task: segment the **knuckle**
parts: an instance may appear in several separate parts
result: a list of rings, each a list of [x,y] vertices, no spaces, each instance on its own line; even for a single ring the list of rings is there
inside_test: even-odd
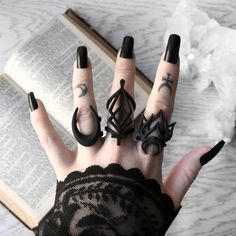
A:
[[[125,74],[123,75],[129,74],[134,72],[134,68],[133,64],[129,63],[126,61],[120,60],[119,63],[116,64],[116,69],[115,67],[116,73],[120,73]]]
[[[82,132],[84,134],[91,134],[95,128],[95,118],[92,113],[91,109],[87,108],[83,108],[79,110],[79,113],[77,117],[77,126],[81,133]]]
[[[32,119],[31,120],[33,126],[38,126],[43,124],[47,122],[48,122],[48,118],[45,114],[39,113],[41,114],[38,114]]]
[[[81,121],[87,120],[85,121],[91,120],[93,119],[92,112],[90,108],[88,107],[82,107],[79,109],[79,113],[78,115],[79,119],[76,120]]]
[[[40,137],[40,141],[43,147],[49,149],[47,148],[51,148],[57,141],[57,138],[55,134],[47,133],[49,132],[44,132]]]
[[[187,167],[183,168],[183,179],[185,179],[190,186],[196,178],[198,174],[198,170],[194,169],[189,166],[185,166]]]
[[[160,100],[160,99],[158,100],[154,100],[151,104],[150,109],[150,113],[154,113],[154,114],[161,110],[162,110],[167,117],[170,117],[172,113],[172,109],[168,103],[168,102],[164,100]]]

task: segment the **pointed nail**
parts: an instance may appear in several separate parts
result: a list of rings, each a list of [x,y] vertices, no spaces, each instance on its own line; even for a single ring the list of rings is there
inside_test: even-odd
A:
[[[206,164],[210,161],[217,155],[224,145],[226,143],[222,140],[214,146],[210,151],[206,153],[200,158],[200,162],[202,166]]]
[[[28,93],[28,98],[29,106],[31,110],[32,111],[36,110],[38,107],[38,105],[33,92],[29,92],[31,93]]]
[[[173,34],[172,33],[169,37],[165,53],[164,60],[170,63],[175,64],[178,62],[179,53],[180,43],[181,40],[179,35]]]
[[[85,46],[81,46],[77,48],[77,68],[87,68],[88,66],[87,52],[87,48]]]
[[[133,53],[134,41],[133,37],[129,36],[125,36],[123,40],[122,46],[121,48],[120,57],[125,58],[133,58]]]

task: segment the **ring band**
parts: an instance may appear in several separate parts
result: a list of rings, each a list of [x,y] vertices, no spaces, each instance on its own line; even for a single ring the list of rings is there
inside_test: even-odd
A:
[[[91,109],[93,114],[95,118],[96,129],[91,134],[87,135],[82,134],[77,127],[77,116],[78,106],[75,110],[72,119],[72,128],[73,134],[75,138],[81,145],[86,146],[86,147],[91,146],[97,142],[98,138],[102,136],[103,135],[103,131],[102,133],[100,123],[101,121],[101,117],[99,117],[95,109],[90,105],[90,109]]]

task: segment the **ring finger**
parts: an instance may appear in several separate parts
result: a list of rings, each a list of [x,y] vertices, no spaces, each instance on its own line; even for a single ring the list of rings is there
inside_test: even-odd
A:
[[[161,182],[161,168],[163,157],[163,148],[165,144],[171,137],[174,126],[174,123],[169,125],[173,109],[179,74],[179,56],[180,38],[178,35],[172,34],[169,38],[165,52],[162,56],[159,65],[157,69],[155,81],[150,95],[147,104],[142,121],[142,124],[139,128],[139,132],[137,146],[140,155],[146,166],[146,172],[153,173],[153,177],[157,179]]]
[[[133,99],[134,93],[135,62],[134,57],[133,51],[134,39],[130,36],[124,37],[121,50],[118,53],[115,67],[114,78],[110,94],[110,97],[107,104],[107,108],[109,113],[108,123],[106,129],[108,132],[106,139],[106,143],[110,143],[107,145],[117,145],[119,146],[121,142],[127,142],[127,135],[132,134],[133,118],[133,112],[135,108],[135,103]]]

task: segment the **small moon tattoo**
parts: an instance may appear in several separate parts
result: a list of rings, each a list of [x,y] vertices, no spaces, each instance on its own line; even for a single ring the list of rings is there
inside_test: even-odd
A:
[[[167,73],[167,78],[165,77],[162,78],[162,81],[164,81],[160,86],[158,89],[159,92],[163,87],[167,87],[169,89],[170,95],[171,97],[172,93],[172,89],[171,85],[173,85],[174,81],[170,79],[171,74],[169,73]]]
[[[76,86],[76,89],[80,89],[80,94],[79,92],[78,97],[80,97],[84,96],[87,92],[88,89],[87,88],[86,84],[80,84]]]

